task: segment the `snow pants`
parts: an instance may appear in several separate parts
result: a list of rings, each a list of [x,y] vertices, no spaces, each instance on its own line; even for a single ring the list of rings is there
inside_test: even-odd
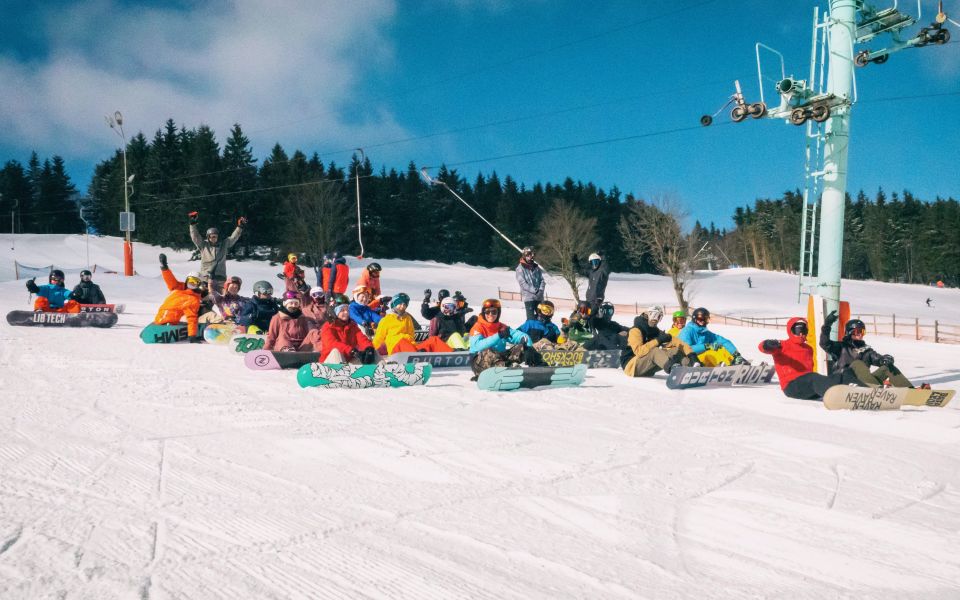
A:
[[[542,338],[534,343],[533,348],[539,352],[552,351],[578,351],[584,349],[582,345],[574,341],[570,340],[562,342],[552,342],[546,338]]]
[[[704,367],[712,367],[722,365],[732,365],[734,359],[732,354],[724,348],[720,348],[715,350],[707,350],[697,356]]]
[[[894,387],[905,387],[910,388],[914,387],[910,381],[894,366],[882,366],[872,371],[863,361],[857,360],[850,363],[847,369],[852,371],[861,383],[870,387],[877,387],[883,385],[885,381],[889,379],[890,385]]]
[[[445,340],[446,344],[453,350],[469,350],[469,343],[461,334],[457,333],[453,333]]]
[[[836,385],[845,385],[852,383],[859,385],[863,385],[850,370],[845,371],[827,376],[812,372],[800,376],[790,381],[783,390],[785,395],[790,398],[806,400],[821,400],[829,388]]]
[[[34,311],[66,313],[80,313],[80,304],[74,300],[68,300],[61,308],[53,308],[50,304],[49,299],[45,297],[37,297],[34,303]]]
[[[536,359],[530,353],[535,352],[532,348],[528,348],[523,344],[517,344],[506,351],[500,352],[490,349],[484,350],[471,356],[470,366],[475,376],[477,376],[483,371],[489,368],[496,367],[506,367],[513,366],[525,361],[528,358],[536,363]],[[540,357],[537,353],[536,358]]]
[[[685,366],[689,366],[689,360],[684,355],[681,347],[671,348],[656,347],[643,356],[632,358],[624,367],[625,374],[632,377],[649,377],[661,370],[666,370],[676,364],[681,364]]]
[[[402,339],[393,346],[391,354],[403,352],[453,352],[452,348],[438,336],[431,336],[419,344],[415,344],[407,339]]]
[[[173,309],[161,309],[155,317],[153,322],[158,325],[167,324],[179,324],[184,315],[184,311]],[[188,336],[193,337],[198,334],[198,318],[187,316]]]

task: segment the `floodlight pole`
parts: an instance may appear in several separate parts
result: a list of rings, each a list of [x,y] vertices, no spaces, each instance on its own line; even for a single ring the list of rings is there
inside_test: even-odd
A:
[[[125,212],[129,215],[130,211],[129,200],[129,187],[130,181],[127,174],[127,159],[126,155],[127,143],[124,131],[122,126],[123,122],[123,117],[120,111],[115,111],[113,117],[107,117],[107,122],[109,125],[121,139],[123,144],[122,149],[124,175],[123,179],[124,191]],[[125,233],[125,238],[123,254],[124,254],[124,272],[125,276],[131,276],[134,274],[133,265],[133,255],[131,238],[131,234],[128,222],[128,227]]]
[[[362,241],[361,222],[360,191],[360,168],[365,160],[365,155],[362,148],[356,148],[360,155],[355,170],[355,176],[357,207],[358,240],[360,247],[360,253],[357,258],[362,259],[364,254],[364,250]]]
[[[843,109],[834,111],[825,125],[825,139],[823,155],[823,187],[821,204],[817,291],[826,301],[825,309],[828,313],[839,308],[843,243],[843,233],[851,108],[849,102]],[[853,45],[855,41],[857,0],[830,0],[829,63],[827,93],[852,102],[853,60]]]

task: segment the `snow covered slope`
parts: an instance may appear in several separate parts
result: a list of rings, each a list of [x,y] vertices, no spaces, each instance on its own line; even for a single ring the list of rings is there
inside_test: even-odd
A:
[[[135,246],[137,277],[97,276],[109,300],[128,304],[116,328],[96,331],[0,327],[0,598],[695,598],[960,597],[960,406],[876,414],[827,412],[819,403],[787,400],[776,386],[671,393],[659,378],[634,380],[615,370],[593,370],[579,390],[480,393],[465,372],[437,372],[426,387],[358,392],[298,389],[292,372],[251,372],[222,346],[144,346],[136,336],[166,294],[156,266],[157,248]],[[694,302],[720,312],[785,315],[796,311],[793,277],[742,269],[711,274],[698,281]],[[424,287],[462,289],[474,305],[500,288],[515,289],[512,271],[382,260],[385,292],[407,291],[417,304]],[[910,314],[904,306],[937,294],[930,317],[960,323],[960,298],[956,291],[845,281],[845,294],[858,310]],[[955,389],[960,383],[960,347],[870,337],[871,344],[894,355],[909,378]],[[15,259],[33,265],[84,266],[85,253],[82,236],[17,236]],[[661,277],[614,275],[609,290],[615,302],[671,302],[669,287]],[[28,298],[22,282],[12,281],[12,255],[5,235],[0,240],[0,310],[24,309]],[[119,268],[119,239],[90,238],[91,262]],[[276,265],[230,262],[228,270],[243,277],[246,292],[257,278],[275,282]],[[758,340],[781,332],[718,326],[755,360]],[[181,276],[198,265],[171,251],[171,267]],[[517,304],[505,310],[505,321],[517,324],[522,311]]]

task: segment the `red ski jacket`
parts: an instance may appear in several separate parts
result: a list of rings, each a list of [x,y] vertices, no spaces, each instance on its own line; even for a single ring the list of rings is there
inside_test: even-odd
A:
[[[338,349],[344,357],[348,359],[354,351],[362,351],[371,346],[369,339],[363,333],[352,319],[345,322],[337,318],[322,325],[321,334],[322,355],[319,359],[322,363],[331,350]]]
[[[798,316],[789,320],[787,326],[788,339],[780,341],[782,347],[773,351],[765,350],[763,341],[759,345],[759,350],[772,356],[780,384],[783,390],[792,380],[813,370],[813,350],[804,336],[796,335],[791,332],[793,325],[799,321],[807,321]]]

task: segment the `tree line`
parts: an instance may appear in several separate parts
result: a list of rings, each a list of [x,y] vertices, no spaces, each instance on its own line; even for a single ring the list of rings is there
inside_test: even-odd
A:
[[[344,166],[298,149],[289,154],[278,142],[263,161],[258,161],[240,125],[235,123],[222,146],[212,129],[204,125],[190,129],[169,120],[149,139],[140,132],[126,146],[131,210],[137,214],[137,241],[182,249],[192,247],[187,232],[187,212],[199,211],[202,229],[215,226],[228,233],[241,215],[251,223],[235,250],[238,258],[258,256],[277,260],[290,252],[304,253],[308,265],[329,251],[358,255],[361,239],[366,255],[487,266],[515,266],[518,253],[446,190],[423,182],[414,161],[401,170],[383,167],[375,172],[369,157],[352,156]],[[680,297],[685,270],[705,267],[709,255],[715,268],[730,263],[791,272],[798,270],[802,197],[797,190],[736,209],[732,230],[696,223],[688,234],[681,233],[686,216],[675,198],[639,199],[614,187],[608,190],[567,177],[562,183],[537,183],[529,187],[508,176],[478,173],[473,179],[443,166],[436,175],[516,244],[542,248],[540,260],[573,284],[587,254],[600,250],[612,271],[661,273],[673,276]],[[960,278],[960,207],[953,198],[924,202],[907,192],[887,198],[882,189],[873,199],[860,192],[855,200],[847,199],[843,276],[924,283],[940,277],[955,286]],[[63,233],[84,231],[79,208],[93,232],[120,236],[118,214],[124,208],[123,155],[120,150],[96,165],[86,196],[80,199],[58,155],[41,162],[34,152],[25,168],[13,159],[0,170],[0,214],[19,214],[16,232]],[[361,220],[358,232],[355,186],[360,182]],[[0,232],[11,228],[0,218]]]

